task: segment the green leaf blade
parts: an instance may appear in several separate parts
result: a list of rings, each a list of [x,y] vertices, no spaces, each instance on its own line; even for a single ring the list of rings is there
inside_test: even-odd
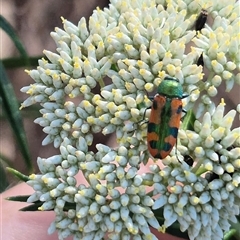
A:
[[[30,172],[31,172],[33,168],[29,150],[26,136],[21,115],[19,109],[19,105],[17,100],[11,83],[8,78],[4,67],[2,63],[2,61],[0,61],[0,70],[1,74],[0,79],[0,93],[2,100],[2,104],[7,117],[10,124],[15,135],[16,140],[27,167]]]

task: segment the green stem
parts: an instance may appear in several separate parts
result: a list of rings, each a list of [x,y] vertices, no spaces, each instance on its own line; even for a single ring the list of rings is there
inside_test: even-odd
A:
[[[24,182],[26,182],[30,180],[29,177],[14,169],[9,167],[6,168],[7,170],[8,171],[20,180]]]
[[[102,89],[105,85],[103,79],[101,79],[100,81],[99,79],[99,84]]]
[[[229,240],[233,238],[231,237],[235,237],[234,236],[237,232],[237,230],[235,229],[231,229],[231,230],[227,232],[224,236],[223,240]]]

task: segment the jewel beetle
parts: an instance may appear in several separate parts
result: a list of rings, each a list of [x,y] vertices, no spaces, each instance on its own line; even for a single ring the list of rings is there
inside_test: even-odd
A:
[[[168,156],[172,149],[176,143],[177,139],[178,131],[180,125],[181,115],[183,111],[182,104],[182,99],[188,96],[183,94],[183,89],[178,79],[176,78],[167,76],[159,85],[157,89],[157,94],[154,96],[149,119],[147,130],[147,136],[148,150],[151,155],[155,158],[163,159]]]

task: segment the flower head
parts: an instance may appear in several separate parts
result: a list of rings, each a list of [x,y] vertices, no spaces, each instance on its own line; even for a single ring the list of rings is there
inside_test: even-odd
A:
[[[39,67],[35,70],[27,71],[36,83],[21,89],[30,95],[23,103],[22,108],[40,102],[42,116],[35,120],[47,135],[43,141],[44,145],[51,143],[60,150],[60,154],[46,159],[39,158],[38,163],[41,174],[33,175],[28,183],[35,189],[35,193],[28,199],[29,203],[40,199],[43,203],[39,210],[54,209],[56,217],[49,229],[49,234],[57,228],[60,240],[74,234],[75,239],[101,239],[108,232],[110,239],[122,239],[134,236],[134,239],[158,239],[150,231],[149,225],[161,231],[178,220],[182,231],[188,230],[190,239],[201,239],[205,236],[221,239],[223,232],[229,228],[229,220],[233,221],[239,209],[239,129],[231,130],[231,124],[236,112],[233,110],[223,117],[223,102],[216,109],[212,99],[217,93],[217,89],[223,78],[226,82],[226,88],[229,92],[233,85],[240,82],[235,72],[239,67],[237,50],[239,45],[236,29],[239,19],[236,2],[232,1],[233,14],[229,13],[226,1],[212,5],[209,13],[214,19],[213,27],[208,26],[197,33],[194,29],[194,23],[200,10],[198,1],[192,1],[190,5],[185,1],[168,1],[162,5],[153,0],[149,1],[122,1],[112,0],[108,8],[102,10],[96,9],[90,18],[88,28],[85,18],[81,19],[77,26],[63,18],[64,31],[58,28],[51,35],[56,43],[58,54],[45,50],[46,59],[39,60]],[[180,164],[175,156],[166,158],[162,161],[166,166],[161,170],[157,162],[151,166],[149,173],[141,174],[139,170],[142,163],[146,164],[149,158],[146,141],[147,125],[139,123],[150,115],[146,109],[152,104],[148,96],[154,93],[161,82],[167,76],[176,77],[189,97],[183,100],[185,109],[197,108],[195,125],[192,131],[180,128],[179,141],[177,148],[183,157],[192,159],[196,165],[190,166],[184,161]],[[94,134],[100,132],[105,136],[115,132],[117,148],[98,143],[95,152],[88,150],[93,143]],[[163,208],[165,221],[163,227],[159,224],[152,209]],[[203,66],[197,66],[197,59],[203,54],[204,65],[209,71],[209,77],[203,80]],[[76,180],[76,175],[81,172],[87,183],[79,185]],[[146,189],[150,184],[154,190],[149,194]],[[209,179],[201,174],[207,172],[211,174]],[[220,18],[223,28],[217,23]],[[98,94],[93,91],[100,87]],[[210,179],[217,174],[217,179]],[[225,209],[221,216],[220,209]],[[218,9],[220,4],[224,11]],[[204,114],[203,121],[199,118]]]

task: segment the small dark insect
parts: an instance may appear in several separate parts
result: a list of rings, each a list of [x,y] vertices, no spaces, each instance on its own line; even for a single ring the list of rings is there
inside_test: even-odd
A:
[[[202,9],[200,14],[196,21],[195,25],[195,29],[196,31],[200,31],[204,26],[207,20],[208,15],[208,11],[206,9]],[[203,54],[204,53],[202,53],[197,61],[197,65],[200,66],[200,65],[204,67]]]
[[[196,19],[195,28],[196,31],[200,31],[204,26],[207,20],[208,15],[208,11],[206,9],[202,9],[200,14],[197,20]]]

